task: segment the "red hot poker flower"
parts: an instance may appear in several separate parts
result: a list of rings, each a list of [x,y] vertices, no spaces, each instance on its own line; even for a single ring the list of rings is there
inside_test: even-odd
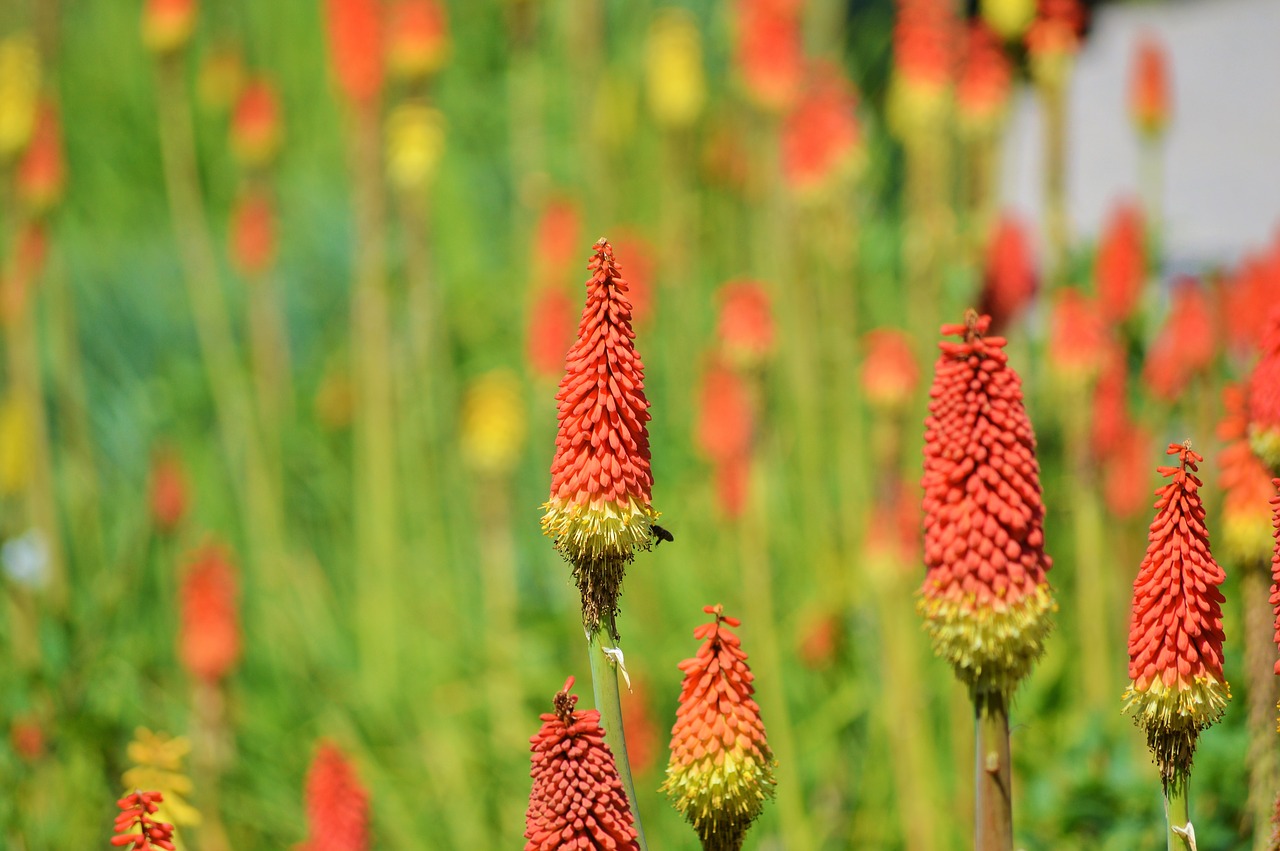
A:
[[[388,58],[390,67],[400,77],[407,80],[418,80],[431,77],[443,66],[449,50],[448,22],[444,5],[436,0],[401,0],[391,7]]]
[[[716,619],[695,629],[694,638],[703,642],[696,656],[679,663],[684,677],[671,743],[671,755],[662,789],[699,834],[705,849],[740,849],[742,836],[763,810],[764,799],[774,793],[773,758],[754,695],[753,677],[739,639],[730,629],[741,625],[738,619],[725,616],[721,605],[703,608]]]
[[[142,25],[142,36],[144,44],[157,55],[164,55],[176,52],[187,44],[194,29],[197,9],[195,0],[147,0],[143,10]]]
[[[1145,277],[1144,226],[1140,210],[1132,203],[1124,203],[1114,208],[1105,226],[1098,248],[1095,264],[1095,274],[1098,298],[1102,314],[1109,322],[1117,324],[1124,322],[1132,316],[1140,301]]]
[[[960,109],[961,127],[971,133],[980,134],[998,130],[1008,102],[1012,81],[1012,67],[996,34],[982,19],[975,19],[968,27],[964,57],[957,85],[957,103]]]
[[[900,411],[916,391],[920,376],[920,370],[911,347],[911,340],[903,331],[890,328],[877,328],[868,332],[863,339],[865,354],[860,374],[862,390],[869,403],[881,411]]]
[[[749,96],[762,108],[773,111],[782,111],[792,104],[801,85],[804,65],[800,3],[789,0],[737,0],[735,11],[736,19],[736,41],[735,56],[741,77]]]
[[[857,99],[852,86],[837,67],[830,63],[822,62],[815,64],[806,81],[806,85],[796,106],[788,114],[783,125],[781,144],[783,174],[791,188],[802,195],[812,197],[858,170],[861,132],[856,113]]]
[[[232,113],[230,129],[230,141],[233,152],[242,164],[250,168],[262,167],[270,162],[279,148],[282,136],[279,100],[274,87],[265,77],[250,81],[242,90]]]
[[[237,601],[237,578],[227,554],[220,546],[208,545],[198,552],[182,580],[181,593],[181,608],[182,618],[179,645],[179,655],[183,664],[192,675],[210,682],[219,680],[228,674],[240,655],[241,645]]]
[[[649,405],[644,393],[644,366],[634,347],[628,287],[608,240],[600,238],[587,268],[593,273],[586,285],[587,299],[578,328],[578,338],[566,355],[566,372],[557,394],[559,427],[551,470],[551,487],[542,522],[544,533],[554,538],[556,547],[572,565],[583,599],[584,624],[591,633],[598,628],[601,616],[614,614],[624,566],[637,548],[647,548],[653,540],[652,526],[659,516],[651,504],[652,479],[648,433]]]
[[[41,104],[37,115],[32,137],[17,167],[15,178],[15,187],[20,200],[36,216],[46,214],[61,198],[65,182],[65,166],[62,150],[60,121],[54,105],[46,101]]]
[[[1186,444],[1170,444],[1166,453],[1178,457],[1178,466],[1160,466],[1157,471],[1171,480],[1157,490],[1156,515],[1150,527],[1148,548],[1135,581],[1129,649],[1131,684],[1125,695],[1125,711],[1134,713],[1135,722],[1146,729],[1148,745],[1159,767],[1166,789],[1181,782],[1189,772],[1198,734],[1221,717],[1231,693],[1223,675],[1222,595],[1218,588],[1226,577],[1210,552],[1204,509],[1198,491],[1202,484],[1195,474],[1203,459]]]
[[[322,742],[309,769],[306,782],[306,809],[309,837],[301,847],[301,851],[366,851],[370,846],[368,823],[368,794],[361,784],[352,766],[339,748],[332,743]]]
[[[1271,526],[1272,516],[1267,504],[1273,493],[1270,474],[1248,445],[1248,426],[1243,389],[1237,386],[1228,386],[1223,389],[1224,416],[1217,429],[1217,435],[1224,445],[1218,456],[1219,486],[1223,493],[1222,512],[1222,540],[1229,563],[1236,565],[1262,565],[1272,554]]]
[[[269,269],[274,259],[276,246],[275,210],[271,196],[261,188],[249,185],[237,198],[231,214],[229,255],[232,265],[240,275],[250,279],[258,278]]]
[[[1248,382],[1248,409],[1250,445],[1261,460],[1274,472],[1280,472],[1280,305],[1271,310],[1261,349],[1261,355],[1254,367]]]
[[[326,0],[325,6],[331,62],[335,79],[343,96],[353,103],[364,104],[372,102],[379,95],[383,80],[383,51],[379,0]]]
[[[1212,303],[1203,288],[1193,279],[1187,278],[1179,282],[1174,290],[1171,309],[1163,326],[1148,352],[1144,370],[1145,382],[1155,396],[1168,401],[1175,400],[1194,376],[1210,368],[1217,351],[1217,342]]]
[[[185,515],[188,505],[188,487],[185,473],[179,456],[172,449],[164,448],[156,451],[153,457],[149,486],[149,499],[152,518],[159,530],[166,533],[174,529]]]
[[[562,373],[565,365],[565,354],[574,339],[576,306],[572,297],[557,286],[543,286],[536,296],[530,310],[526,343],[526,355],[531,367],[538,376],[549,380]]]
[[[992,328],[998,331],[1003,329],[1026,308],[1034,297],[1038,284],[1038,274],[1027,225],[1017,218],[1006,213],[993,229],[986,247],[982,290],[979,311],[992,316]]]
[[[1129,98],[1130,116],[1141,135],[1150,139],[1158,138],[1167,127],[1170,117],[1170,83],[1167,57],[1163,45],[1149,34],[1142,37],[1138,44],[1130,77]]]
[[[533,782],[526,816],[525,851],[554,851],[558,849],[615,849],[635,851],[639,848],[634,821],[612,754],[599,723],[599,710],[575,711],[578,696],[569,694],[575,679],[571,675],[553,701],[555,712],[541,714],[542,727],[531,739],[531,775]]]
[[[938,655],[947,660],[977,699],[988,694],[1010,695],[1042,652],[1050,626],[1049,612],[1055,607],[1045,575],[1052,563],[1044,551],[1043,507],[1034,433],[1022,401],[1020,378],[1008,365],[1004,337],[985,337],[991,318],[968,311],[965,324],[943,326],[942,334],[962,336],[961,342],[941,341],[925,426],[923,492],[926,576],[918,605]]]
[[[725,284],[718,293],[721,308],[717,332],[726,354],[734,365],[744,368],[757,368],[773,351],[775,340],[775,328],[769,296],[762,284],[744,280]]]
[[[1280,650],[1280,495],[1273,495],[1270,501],[1273,514],[1273,524],[1275,531],[1275,548],[1271,563],[1272,581],[1269,600],[1275,613],[1275,634],[1274,639],[1278,650]],[[1274,668],[1276,675],[1280,677],[1280,658],[1278,658]],[[1280,478],[1272,480],[1273,489],[1280,489]]]
[[[111,845],[130,851],[150,851],[154,849],[164,849],[174,851],[173,825],[155,820],[151,817],[159,810],[158,803],[164,799],[159,791],[136,791],[118,800],[116,805],[123,811],[115,818],[114,831],[117,835],[111,838]]]

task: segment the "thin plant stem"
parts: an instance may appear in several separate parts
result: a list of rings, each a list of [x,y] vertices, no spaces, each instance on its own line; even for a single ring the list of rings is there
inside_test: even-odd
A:
[[[611,750],[632,811],[641,851],[647,851],[647,845],[641,821],[636,792],[627,752],[621,708],[617,664],[605,654],[605,638],[616,634],[615,618],[612,612],[607,612],[602,616],[600,628],[588,636],[588,650],[595,704],[601,715],[601,725],[605,731],[606,737],[611,739]]]
[[[1256,562],[1243,567],[1240,595],[1244,609],[1244,673],[1248,698],[1248,715],[1246,724],[1249,740],[1246,762],[1248,768],[1249,788],[1247,810],[1251,815],[1254,851],[1272,851],[1273,847],[1270,841],[1277,768],[1274,713],[1277,699],[1277,680],[1273,672],[1274,647],[1271,641],[1272,612],[1268,600],[1266,562]]]
[[[1190,831],[1189,802],[1189,775],[1183,774],[1174,778],[1165,790],[1164,797],[1166,821],[1166,838],[1168,851],[1197,851],[1194,836]],[[1187,833],[1175,833],[1174,827]]]
[[[1067,247],[1069,238],[1066,205],[1066,98],[1065,83],[1047,82],[1039,86],[1044,114],[1044,178],[1045,224],[1050,250],[1048,282],[1052,288],[1065,283]]]
[[[1013,851],[1012,811],[1012,780],[1007,699],[1003,694],[985,694],[976,697],[975,824],[975,851]]]

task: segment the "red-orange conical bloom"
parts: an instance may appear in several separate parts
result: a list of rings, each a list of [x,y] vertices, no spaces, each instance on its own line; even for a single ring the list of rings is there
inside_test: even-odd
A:
[[[985,336],[991,320],[970,310],[964,324],[943,326],[942,334],[962,336],[961,342],[941,341],[925,426],[923,492],[926,576],[918,605],[938,655],[951,663],[957,675],[975,695],[1010,695],[1041,653],[1051,626],[1049,612],[1055,607],[1045,575],[1052,563],[1044,550],[1043,507],[1034,433],[1023,405],[1020,378],[1008,364],[1004,337]]]
[[[269,269],[274,259],[276,246],[274,205],[271,197],[266,191],[251,185],[239,194],[231,213],[229,240],[229,254],[232,265],[238,273],[247,278],[257,278]]]
[[[1091,445],[1096,459],[1107,459],[1115,453],[1125,432],[1129,427],[1128,398],[1128,367],[1126,354],[1122,346],[1112,340],[1103,357],[1103,364],[1093,391],[1093,411],[1091,433]]]
[[[798,102],[785,119],[782,130],[781,149],[783,174],[792,190],[805,196],[813,196],[857,171],[859,164],[861,133],[856,113],[857,99],[852,86],[835,65],[823,62],[814,64]]]
[[[1270,557],[1272,552],[1271,528],[1272,516],[1267,504],[1273,493],[1270,474],[1250,448],[1248,440],[1248,423],[1243,389],[1237,386],[1228,386],[1223,389],[1224,416],[1218,427],[1217,435],[1224,445],[1218,457],[1219,487],[1223,492],[1222,515],[1222,540],[1229,563],[1237,565],[1260,565]]]
[[[533,370],[539,377],[550,379],[562,374],[565,366],[565,356],[574,338],[576,310],[576,304],[570,295],[559,287],[553,285],[541,287],[530,309],[526,339],[526,355]]]
[[[918,386],[920,370],[908,336],[900,330],[889,328],[879,328],[868,331],[863,340],[865,354],[860,374],[862,389],[867,400],[872,406],[885,411],[898,411],[908,402]]]
[[[1132,316],[1140,301],[1145,277],[1145,267],[1143,221],[1139,208],[1128,202],[1114,208],[1105,226],[1099,245],[1095,262],[1095,275],[1099,304],[1103,316],[1112,323],[1122,323]]]
[[[647,548],[653,540],[652,526],[658,516],[651,504],[652,481],[647,423],[650,416],[644,390],[644,366],[634,347],[628,286],[609,242],[601,237],[588,266],[593,275],[586,283],[587,299],[578,329],[578,338],[566,356],[566,373],[557,393],[559,423],[550,492],[542,522],[544,533],[554,538],[556,547],[572,565],[583,599],[584,625],[593,633],[602,617],[614,613],[624,567],[637,548]]]
[[[986,246],[982,293],[980,299],[979,312],[992,316],[992,328],[997,331],[1002,330],[1029,305],[1037,290],[1038,276],[1027,227],[1020,219],[1006,213],[993,229]]]
[[[1126,419],[1114,449],[1103,461],[1103,497],[1108,510],[1118,518],[1135,518],[1146,508],[1150,491],[1148,482],[1150,467],[1146,460],[1153,448],[1157,445],[1155,436],[1143,425],[1131,422]]]
[[[1166,789],[1184,779],[1190,768],[1198,733],[1221,717],[1231,693],[1223,675],[1222,595],[1218,588],[1226,577],[1210,552],[1204,509],[1198,491],[1202,484],[1195,474],[1203,459],[1186,444],[1170,444],[1166,454],[1177,456],[1178,466],[1160,466],[1157,471],[1171,480],[1157,490],[1156,515],[1150,527],[1147,551],[1135,581],[1129,648],[1131,684],[1125,695],[1125,712],[1134,712],[1135,722],[1146,729],[1148,745],[1160,769]]]
[[[38,111],[32,136],[17,167],[15,178],[15,187],[19,198],[31,213],[37,215],[44,214],[61,199],[65,182],[65,166],[63,158],[60,121],[57,112],[52,103],[43,102]]]
[[[727,851],[740,848],[743,834],[762,811],[765,798],[773,794],[773,759],[754,694],[753,678],[737,635],[729,629],[740,626],[738,619],[724,616],[722,605],[703,608],[716,619],[695,629],[694,638],[703,642],[696,656],[679,663],[684,676],[675,725],[672,730],[671,755],[662,789],[698,832],[704,848]]]
[[[352,766],[339,748],[332,743],[321,742],[307,775],[306,786],[306,809],[309,837],[299,851],[365,851],[370,847],[368,821],[368,794],[361,784]]]
[[[355,103],[369,103],[379,95],[383,80],[383,62],[382,31],[379,0],[326,0],[326,13],[331,66],[337,84],[344,97]]]
[[[1061,289],[1056,295],[1052,306],[1050,338],[1048,345],[1048,360],[1057,378],[1071,385],[1088,384],[1094,380],[1103,368],[1110,345],[1108,331],[1094,301],[1075,289]]]
[[[1267,249],[1246,255],[1220,291],[1223,297],[1222,311],[1226,338],[1237,356],[1249,358],[1261,346],[1267,327],[1267,319],[1271,309],[1280,299],[1280,230]]]
[[[1148,350],[1143,372],[1145,382],[1154,395],[1167,401],[1175,400],[1192,378],[1210,367],[1217,352],[1216,330],[1212,304],[1206,292],[1194,279],[1183,279],[1174,288],[1171,308],[1164,325]]]
[[[1149,34],[1143,36],[1138,43],[1131,72],[1129,92],[1129,104],[1130,116],[1140,134],[1149,138],[1159,137],[1167,127],[1170,117],[1170,85],[1167,59],[1163,45]]]
[[[154,849],[165,849],[174,851],[173,825],[155,820],[152,816],[156,813],[163,798],[159,791],[136,791],[118,800],[116,805],[123,811],[115,818],[114,831],[117,835],[111,838],[111,845],[130,851],[150,851]]]
[[[1272,575],[1272,581],[1269,600],[1275,613],[1275,632],[1274,641],[1280,651],[1280,495],[1273,495],[1270,500],[1273,516],[1273,523],[1275,539],[1275,547],[1271,565]],[[1280,478],[1272,480],[1273,489],[1280,489]],[[1280,657],[1275,664],[1275,674],[1280,677]]]
[[[1280,306],[1272,307],[1261,349],[1261,355],[1250,376],[1248,386],[1249,439],[1254,452],[1274,472],[1280,472]]]
[[[282,136],[279,101],[274,86],[265,78],[258,78],[251,81],[242,89],[231,116],[230,139],[232,151],[243,165],[250,168],[262,167],[272,160],[279,148]]]
[[[241,646],[237,599],[237,578],[227,553],[218,545],[208,545],[196,553],[182,580],[181,593],[181,628],[179,642],[179,656],[184,666],[194,676],[207,681],[216,681],[227,675],[239,657]]]
[[[161,532],[167,532],[176,527],[186,512],[188,488],[185,474],[179,457],[173,450],[161,449],[154,454],[150,475],[149,490],[149,500],[152,519]]]
[[[758,367],[772,353],[775,341],[775,326],[769,297],[763,285],[758,282],[743,280],[725,284],[717,295],[721,307],[717,331],[724,352],[734,365],[748,369]]]
[[[599,725],[599,710],[575,711],[578,696],[569,694],[574,682],[572,675],[554,698],[555,712],[541,714],[542,727],[531,739],[531,775],[533,782],[526,816],[525,851],[555,851],[559,849],[621,849],[639,849],[634,821],[612,754]]]
[[[957,85],[957,100],[962,128],[972,134],[992,133],[1000,127],[1009,98],[1012,81],[1012,68],[997,34],[979,18],[969,23],[963,62]]]
[[[804,70],[803,40],[800,3],[793,0],[737,0],[735,7],[736,39],[735,58],[739,74],[750,98],[763,108],[781,112],[792,104],[800,88]]]
[[[170,54],[184,47],[189,41],[195,26],[196,10],[196,0],[147,0],[143,10],[142,23],[142,39],[147,48],[160,55]]]
[[[717,358],[711,364],[704,375],[699,390],[699,403],[694,435],[694,444],[713,464],[717,498],[723,514],[729,518],[738,518],[745,507],[754,425],[754,408],[749,387],[742,375]]]
[[[412,80],[427,78],[439,71],[448,55],[449,45],[448,23],[445,8],[438,0],[400,0],[390,8],[390,23],[388,55],[389,64],[394,73],[405,79]]]

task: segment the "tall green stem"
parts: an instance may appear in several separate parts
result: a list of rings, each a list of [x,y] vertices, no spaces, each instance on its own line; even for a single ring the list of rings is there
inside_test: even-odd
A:
[[[1007,697],[999,694],[988,694],[976,698],[976,727],[975,804],[975,851],[1013,851],[1011,767]]]
[[[1185,774],[1175,778],[1165,791],[1166,837],[1168,851],[1197,851],[1193,834],[1185,835],[1173,832],[1175,827],[1184,830],[1190,828],[1189,807],[1189,777]]]
[[[606,655],[602,637],[616,635],[615,621],[613,612],[607,612],[602,616],[600,628],[588,636],[588,648],[595,704],[601,715],[601,723],[607,738],[611,738],[611,750],[632,811],[641,851],[647,851],[646,839],[641,822],[637,798],[627,753],[621,708],[618,680],[618,668],[614,661]]]

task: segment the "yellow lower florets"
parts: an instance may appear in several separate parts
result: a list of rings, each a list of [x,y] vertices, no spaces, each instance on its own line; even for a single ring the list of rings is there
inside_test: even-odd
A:
[[[626,503],[601,500],[580,502],[555,498],[544,504],[545,513],[541,521],[544,534],[554,539],[556,548],[573,564],[617,559],[629,560],[636,549],[649,547],[653,540],[653,525],[659,515],[648,505],[630,496]]]

